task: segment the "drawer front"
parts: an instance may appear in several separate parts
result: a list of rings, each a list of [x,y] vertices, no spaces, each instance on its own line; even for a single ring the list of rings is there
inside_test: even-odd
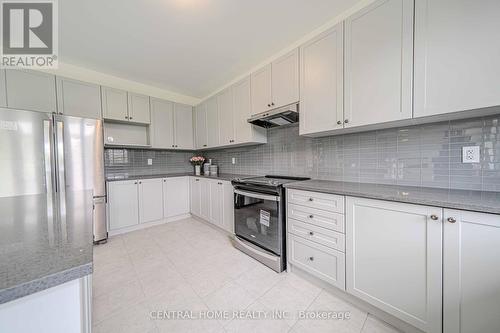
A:
[[[341,233],[313,225],[305,223],[292,219],[288,219],[288,223],[287,230],[294,235],[302,237],[309,240],[340,251],[345,252],[345,235]]]
[[[287,193],[287,198],[288,202],[296,204],[302,205],[313,208],[344,214],[344,196],[329,194],[315,192],[305,191],[290,189]]]
[[[343,233],[345,228],[345,216],[342,214],[332,212],[289,203],[288,205],[287,214],[288,218],[294,219],[300,221],[308,223],[331,230]]]
[[[289,233],[288,236],[288,251],[289,261],[296,266],[321,279],[345,291],[345,254],[341,252],[307,240]]]

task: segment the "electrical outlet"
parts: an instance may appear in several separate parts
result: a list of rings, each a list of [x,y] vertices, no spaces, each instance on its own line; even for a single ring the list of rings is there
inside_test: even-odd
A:
[[[232,164],[236,164],[236,158],[234,157],[232,157]]]
[[[462,150],[462,163],[480,163],[480,147],[478,146],[469,146],[467,147],[463,147]]]
[[[147,159],[147,164],[150,165],[154,164],[153,163],[153,160],[150,158]]]

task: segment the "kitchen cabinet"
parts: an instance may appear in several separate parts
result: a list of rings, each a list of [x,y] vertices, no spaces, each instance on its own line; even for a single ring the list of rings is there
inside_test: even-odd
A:
[[[101,112],[101,93],[100,86],[95,84],[84,82],[62,77],[56,77],[57,93],[57,103],[58,113],[70,116],[99,119],[102,117]]]
[[[193,110],[192,106],[178,103],[174,103],[174,143],[175,149],[194,149],[193,117]]]
[[[111,120],[125,121],[129,121],[128,106],[128,99],[127,92],[123,90],[107,87],[101,86],[102,102],[102,106],[103,118]]]
[[[368,199],[347,197],[346,202],[346,280],[347,292],[426,332],[433,333],[442,332],[442,314],[442,209],[438,208]]]
[[[190,186],[189,177],[174,177],[163,179],[163,217],[168,218],[176,216],[188,214],[190,210],[189,201],[190,203]]]
[[[191,214],[201,217],[201,179],[199,178],[194,177],[190,177],[189,184],[190,182],[190,210]]]
[[[200,217],[207,221],[211,221],[211,192],[210,179],[198,178],[200,183]]]
[[[415,52],[414,75],[414,117],[422,117],[500,105],[500,95],[497,90],[500,85],[500,64],[498,60],[500,52],[500,21],[497,16],[500,11],[500,2],[496,0],[470,1],[463,0],[415,0]]]
[[[149,96],[128,92],[128,111],[129,121],[132,121],[136,123],[149,124],[151,123],[150,110],[150,100]]]
[[[299,101],[299,51],[296,49],[255,72],[251,74],[252,111],[252,115],[291,104]]]
[[[222,223],[220,224],[222,228],[232,234],[234,234],[234,188],[230,181],[221,181],[222,185],[221,184],[222,190]]]
[[[343,23],[339,23],[332,28],[309,41],[300,47],[300,110],[299,135],[305,135],[324,132],[328,132],[335,129],[343,128]]]
[[[108,206],[109,230],[111,231],[126,227],[130,227],[139,224],[138,187],[137,189],[138,181],[136,180],[132,180],[130,181],[117,181],[108,183]]]
[[[151,116],[152,122],[150,127],[150,131],[152,147],[155,148],[171,149],[174,145],[174,114],[173,103],[169,101],[153,98],[151,98]]]
[[[208,147],[210,148],[219,146],[220,140],[219,133],[220,135],[219,127],[220,125],[218,113],[218,104],[217,97],[215,96],[207,100],[206,104],[207,124]]]
[[[7,107],[6,92],[6,84],[5,71],[4,69],[0,69],[0,107]]]
[[[150,142],[148,130],[147,126],[140,125],[136,125],[127,123],[104,122],[104,142],[106,146],[120,146],[143,147],[150,147]]]
[[[219,128],[220,132],[219,136],[220,140],[220,145],[225,145],[232,144],[235,140],[234,123],[233,114],[234,110],[233,95],[233,91],[231,87],[217,95],[217,99],[218,109],[220,124]]]
[[[30,70],[12,69],[5,70],[6,80],[6,85],[7,107],[9,108],[26,110],[53,113],[57,112],[56,99],[56,91],[55,76],[50,74]]]
[[[350,127],[374,124],[412,118],[412,81],[413,59],[413,0],[378,0],[346,19],[345,24],[345,51],[344,86],[345,94],[344,117],[344,127]]]
[[[209,222],[219,227],[222,227],[222,216],[223,193],[222,182],[215,180],[211,180],[207,182],[209,182],[210,186],[210,215]]]
[[[154,179],[142,179],[138,181],[138,193],[139,215],[139,223],[145,223],[160,220],[163,218],[163,183],[161,178],[156,178]]]
[[[444,317],[443,333],[484,332],[500,332],[500,290],[499,286],[500,276],[500,267],[499,263],[500,253],[500,215],[495,215],[444,209],[444,247],[443,251],[444,259],[443,285]]]
[[[194,111],[195,123],[195,147],[198,149],[202,149],[208,147],[208,141],[207,118],[207,112],[206,103],[201,103],[200,105],[196,106]]]

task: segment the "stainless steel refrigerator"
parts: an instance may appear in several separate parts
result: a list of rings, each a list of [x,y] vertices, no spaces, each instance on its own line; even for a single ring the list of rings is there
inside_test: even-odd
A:
[[[103,129],[101,120],[74,117],[38,112],[0,108],[0,197],[36,194],[91,190],[94,198],[93,226],[94,234],[94,242],[104,241],[107,237],[106,218],[106,201],[103,154]]]

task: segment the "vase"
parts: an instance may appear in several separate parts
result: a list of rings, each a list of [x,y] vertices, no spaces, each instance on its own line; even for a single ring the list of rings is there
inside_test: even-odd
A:
[[[195,165],[195,174],[196,176],[200,176],[201,174],[201,166],[199,165]]]

